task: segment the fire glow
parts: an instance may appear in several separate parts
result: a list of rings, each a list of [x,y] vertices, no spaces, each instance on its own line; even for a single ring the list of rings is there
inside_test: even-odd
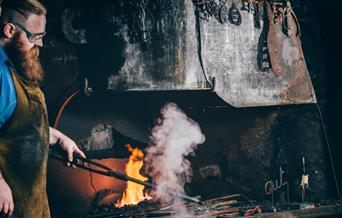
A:
[[[127,181],[127,186],[120,201],[119,199],[115,205],[117,207],[122,207],[126,205],[135,205],[139,203],[140,201],[152,199],[152,198],[148,193],[144,192],[144,186],[130,181]],[[131,154],[131,155],[127,164],[126,163],[125,171],[127,175],[127,176],[135,178],[142,181],[147,181],[148,179],[149,178],[143,176],[140,174],[140,170],[144,164],[143,159],[144,159],[144,155],[142,151],[140,149],[136,148],[132,148],[131,145],[127,144],[126,146]]]

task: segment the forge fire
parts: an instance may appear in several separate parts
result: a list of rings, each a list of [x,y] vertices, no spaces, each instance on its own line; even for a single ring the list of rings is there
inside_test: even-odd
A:
[[[126,205],[135,205],[144,200],[147,200],[152,199],[152,196],[145,191],[144,192],[145,187],[142,185],[129,181],[127,181],[127,186],[123,194],[121,199],[114,205],[117,207],[122,207]],[[141,175],[140,171],[143,166],[144,162],[144,155],[142,151],[140,149],[136,148],[132,148],[131,145],[127,144],[127,147],[131,154],[125,168],[125,171],[128,176],[135,178],[142,181],[146,181],[149,179],[148,178]]]

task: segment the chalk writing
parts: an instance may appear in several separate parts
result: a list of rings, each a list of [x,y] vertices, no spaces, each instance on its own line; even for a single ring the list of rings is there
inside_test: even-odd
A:
[[[265,184],[265,191],[266,195],[268,195],[272,194],[280,189],[284,186],[288,185],[288,182],[284,181],[286,182],[283,181],[283,176],[284,172],[282,168],[283,167],[280,167],[279,172],[279,181],[278,179],[274,181],[272,180],[267,181]]]
[[[75,60],[78,60],[78,57],[74,55],[70,54],[63,54],[62,56],[58,56],[53,59],[54,61],[59,62],[63,62],[64,64]]]

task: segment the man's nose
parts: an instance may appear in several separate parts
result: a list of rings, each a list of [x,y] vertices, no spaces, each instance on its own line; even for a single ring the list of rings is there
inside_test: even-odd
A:
[[[37,40],[34,44],[38,46],[39,47],[43,47],[43,41],[44,40],[41,39]]]

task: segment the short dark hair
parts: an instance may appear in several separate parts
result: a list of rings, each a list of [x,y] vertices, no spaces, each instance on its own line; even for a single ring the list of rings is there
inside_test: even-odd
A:
[[[0,20],[1,24],[4,24],[10,22],[20,21],[24,22],[31,14],[39,15],[38,16],[42,15],[46,15],[47,12],[45,7],[37,0],[3,0],[2,4],[1,5],[1,15]]]

